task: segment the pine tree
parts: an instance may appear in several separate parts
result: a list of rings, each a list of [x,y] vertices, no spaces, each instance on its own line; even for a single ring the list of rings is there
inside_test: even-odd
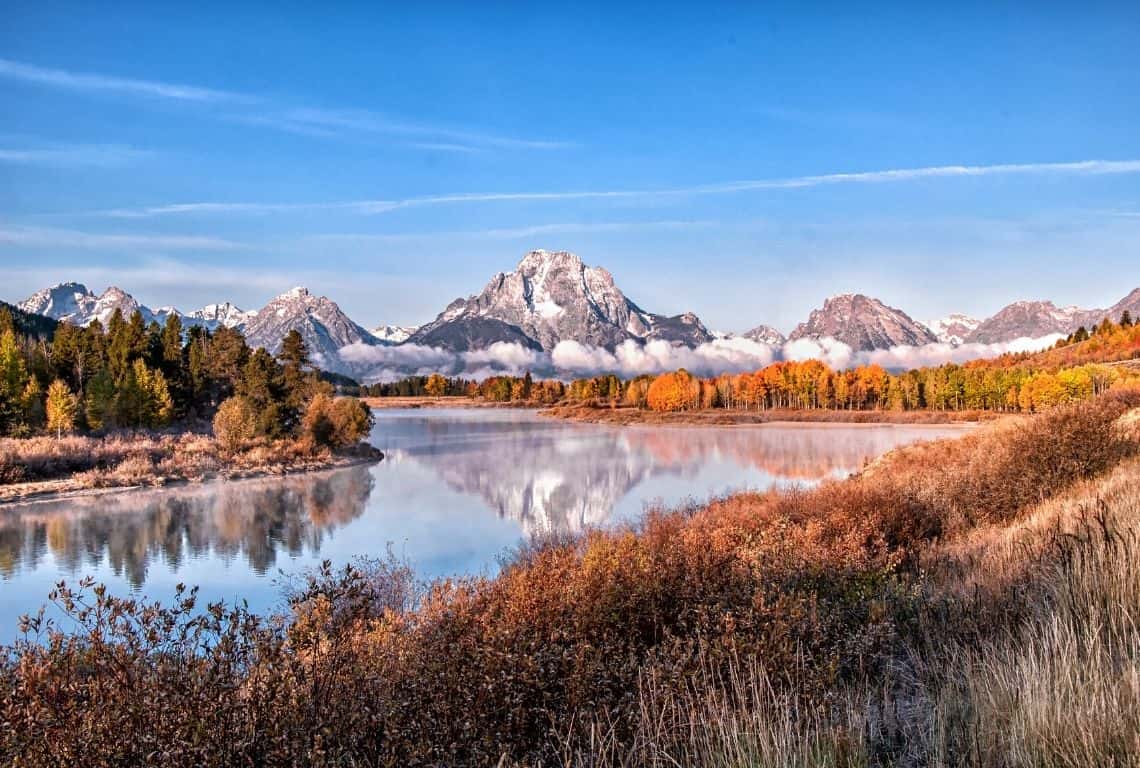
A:
[[[148,399],[148,426],[159,427],[168,425],[172,420],[174,413],[174,402],[165,376],[161,370],[156,370],[151,373],[148,383],[147,391]]]
[[[1120,326],[1123,328],[1131,327],[1133,324],[1133,320],[1130,311],[1126,309],[1122,313],[1120,320]]]
[[[88,428],[98,431],[116,425],[115,398],[115,386],[109,372],[104,370],[96,374],[89,382],[86,390],[85,405],[85,415]]]
[[[162,332],[162,358],[166,372],[182,367],[182,340],[183,328],[181,320],[177,314],[173,312],[167,316]]]
[[[56,432],[58,440],[64,432],[71,432],[74,428],[77,409],[76,400],[67,385],[60,379],[55,379],[49,387],[46,406],[47,422],[48,430]]]
[[[295,329],[285,335],[277,358],[282,367],[282,376],[285,393],[285,403],[288,408],[300,412],[307,401],[311,398],[314,391],[314,377],[309,369],[309,352],[301,334]]]
[[[141,358],[134,362],[128,381],[128,385],[121,388],[120,394],[132,424],[137,427],[155,427],[164,426],[169,423],[173,415],[173,401],[170,395],[167,382],[161,370],[148,368]]]
[[[22,413],[22,419],[25,426],[32,430],[37,430],[44,425],[45,409],[42,389],[37,378],[32,376],[29,377],[21,397]]]

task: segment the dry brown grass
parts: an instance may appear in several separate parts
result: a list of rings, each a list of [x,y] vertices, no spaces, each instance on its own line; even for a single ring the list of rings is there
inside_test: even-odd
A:
[[[1103,478],[1080,483],[1062,496],[1042,504],[1012,524],[988,526],[955,543],[934,547],[934,573],[911,583],[913,606],[924,613],[922,633],[894,650],[894,660],[884,675],[833,689],[823,696],[804,698],[779,686],[782,668],[758,656],[735,659],[723,670],[706,663],[683,689],[663,684],[651,673],[639,680],[639,706],[632,738],[618,739],[611,721],[603,716],[579,728],[575,738],[564,737],[560,765],[599,768],[690,766],[716,768],[885,765],[1010,767],[1014,766],[1140,766],[1140,569],[1140,462],[1133,458]],[[979,633],[961,633],[951,626],[958,612],[977,610],[980,602],[999,604],[1022,601],[1024,611]]]
[[[0,501],[11,501],[42,494],[202,480],[220,476],[235,477],[282,473],[329,466],[339,460],[327,449],[314,449],[298,440],[250,440],[237,450],[226,450],[211,436],[196,433],[158,434],[141,432],[115,434],[103,437],[0,439]]]

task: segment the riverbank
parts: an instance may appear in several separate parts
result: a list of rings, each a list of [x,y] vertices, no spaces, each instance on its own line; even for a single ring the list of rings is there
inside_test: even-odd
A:
[[[8,439],[0,441],[0,507],[5,504],[109,493],[141,488],[284,475],[341,468],[381,460],[384,453],[365,443],[347,449],[310,451],[293,440],[260,441],[237,451],[227,451],[211,436],[193,433],[174,435],[135,433],[100,437]]]
[[[603,407],[576,405],[557,405],[540,411],[541,415],[570,421],[624,426],[633,425],[664,426],[698,426],[702,427],[769,424],[774,423],[893,424],[925,425],[965,424],[994,421],[1006,417],[1018,418],[1017,414],[982,411],[871,411],[808,409],[771,409],[759,411],[708,409],[673,412],[661,412],[631,407]]]

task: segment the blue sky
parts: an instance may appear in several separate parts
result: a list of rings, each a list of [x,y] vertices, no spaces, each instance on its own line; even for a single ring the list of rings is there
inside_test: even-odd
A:
[[[151,306],[174,304],[186,310],[227,298],[252,309],[296,283],[330,295],[362,324],[425,322],[456,296],[472,293],[531,248],[568,249],[612,270],[620,286],[646,309],[670,313],[693,309],[713,328],[738,331],[765,322],[787,330],[830,293],[868,292],[923,319],[959,310],[985,316],[1017,297],[1104,306],[1140,283],[1140,4],[981,4],[922,10],[900,4],[856,11],[843,5],[748,8],[743,5],[483,4],[318,8],[316,4],[203,4],[175,9],[122,2],[106,6],[4,3],[0,53],[0,298],[14,301],[47,284],[78,278],[97,290],[117,283]]]

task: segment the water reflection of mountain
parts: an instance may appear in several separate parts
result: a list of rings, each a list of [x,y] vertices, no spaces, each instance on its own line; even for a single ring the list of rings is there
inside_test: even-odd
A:
[[[0,512],[0,575],[8,577],[19,569],[34,570],[49,551],[61,571],[77,574],[108,561],[111,570],[137,587],[145,582],[149,564],[159,557],[175,569],[186,560],[214,554],[225,558],[244,557],[253,571],[264,575],[275,563],[278,550],[297,556],[307,549],[317,552],[326,533],[360,516],[374,484],[368,468],[362,466],[319,475],[304,475],[107,495],[20,506]]]
[[[777,427],[726,429],[673,428],[586,429],[537,427],[531,423],[462,424],[428,421],[426,444],[408,446],[404,455],[430,468],[455,490],[479,496],[501,516],[519,521],[525,533],[572,532],[607,522],[616,504],[633,488],[650,477],[666,474],[693,477],[710,461],[758,471],[771,478],[812,482],[858,470],[866,461],[899,444],[938,435],[905,427]],[[699,497],[705,490],[694,487],[693,494]]]

